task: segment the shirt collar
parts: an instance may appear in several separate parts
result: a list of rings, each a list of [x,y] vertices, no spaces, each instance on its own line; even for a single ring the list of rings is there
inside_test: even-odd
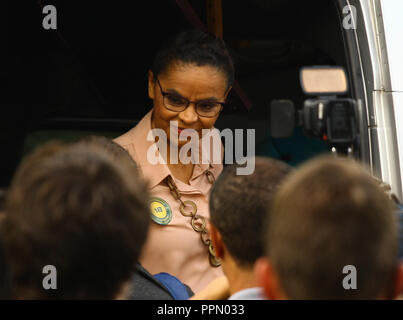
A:
[[[157,185],[171,173],[169,169],[165,164],[161,163],[153,164],[148,161],[147,157],[147,153],[154,143],[153,141],[148,141],[147,136],[151,129],[151,125],[152,109],[143,118],[134,129],[132,137],[132,143],[134,147],[137,157],[138,166],[140,167],[143,174],[147,179],[151,188],[155,187]]]
[[[254,287],[250,288],[244,289],[235,293],[227,299],[230,300],[263,300],[264,298],[263,289],[259,287]]]

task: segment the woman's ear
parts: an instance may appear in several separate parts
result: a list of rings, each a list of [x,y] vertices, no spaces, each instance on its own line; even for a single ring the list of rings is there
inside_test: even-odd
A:
[[[154,76],[152,71],[150,69],[148,72],[148,94],[150,99],[154,100],[155,94],[154,88],[155,86]]]

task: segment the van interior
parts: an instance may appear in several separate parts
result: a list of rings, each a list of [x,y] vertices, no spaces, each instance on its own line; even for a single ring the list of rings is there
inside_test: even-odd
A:
[[[24,0],[10,4],[8,13],[19,12],[18,21],[8,32],[9,55],[7,62],[9,88],[3,106],[0,129],[0,140],[2,147],[0,187],[7,187],[16,168],[25,155],[49,140],[74,141],[84,136],[95,134],[114,138],[133,127],[153,107],[147,93],[147,73],[155,53],[165,38],[182,30],[193,27],[189,12],[195,13],[200,21],[207,26],[211,15],[207,8],[208,0],[193,0],[183,1],[167,0],[95,2],[69,1],[45,1],[57,8],[57,30],[45,30],[42,26],[44,1]],[[243,99],[232,89],[228,103],[216,124],[217,129],[256,129],[255,143],[256,155],[275,157],[295,166],[317,154],[329,151],[329,145],[320,139],[307,137],[299,126],[295,128],[293,136],[288,138],[273,138],[270,133],[270,105],[273,100],[290,99],[299,110],[307,98],[301,88],[299,74],[300,67],[321,65],[340,66],[348,71],[345,44],[342,33],[341,18],[334,0],[301,1],[297,0],[260,0],[238,1],[222,0],[222,34],[234,60],[236,71],[236,80],[244,95]],[[181,3],[189,5],[193,11],[183,11]]]

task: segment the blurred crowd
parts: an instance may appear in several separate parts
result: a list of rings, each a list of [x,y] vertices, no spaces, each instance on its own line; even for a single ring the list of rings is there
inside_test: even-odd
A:
[[[174,275],[156,276],[147,271],[139,262],[151,223],[149,203],[148,183],[139,174],[136,164],[125,150],[113,141],[102,137],[89,137],[73,144],[49,143],[37,149],[21,163],[7,192],[2,194],[0,270],[1,298],[6,299],[266,299],[394,299],[401,293],[403,282],[403,274],[399,259],[399,233],[396,206],[367,170],[354,160],[341,157],[321,156],[293,169],[283,162],[269,158],[257,157],[255,171],[250,175],[237,175],[237,165],[227,165],[213,185],[209,198],[210,217],[208,229],[216,256],[220,260],[224,275],[215,279],[201,290],[195,290]],[[56,273],[54,279],[44,270],[44,266],[53,266]],[[172,281],[183,286],[182,293]]]

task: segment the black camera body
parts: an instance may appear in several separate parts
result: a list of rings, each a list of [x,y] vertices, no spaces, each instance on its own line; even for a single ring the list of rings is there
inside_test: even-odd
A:
[[[316,137],[328,142],[333,146],[348,145],[354,144],[358,131],[356,113],[356,103],[354,100],[346,98],[339,98],[323,97],[325,98],[311,99],[306,100],[302,110],[298,112],[298,124],[302,126],[307,136]]]
[[[346,153],[350,155],[357,149],[359,142],[359,134],[357,104],[355,100],[347,98],[340,98],[348,93],[348,84],[346,74],[342,67],[332,66],[315,66],[311,67],[303,67],[300,71],[300,80],[302,89],[305,94],[312,97],[304,101],[303,107],[299,110],[295,110],[294,103],[290,100],[272,100],[270,107],[270,124],[271,136],[274,138],[283,138],[292,137],[295,126],[302,126],[304,133],[308,136],[318,138],[329,143],[332,148],[332,152],[336,152]]]

